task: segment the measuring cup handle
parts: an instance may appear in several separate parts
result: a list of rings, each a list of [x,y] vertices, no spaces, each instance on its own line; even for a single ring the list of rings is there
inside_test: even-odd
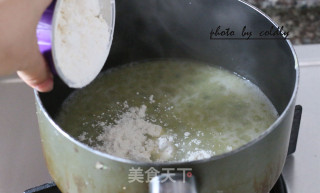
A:
[[[189,177],[184,174],[180,173],[172,173],[168,174],[162,174],[153,178],[150,183],[149,186],[149,193],[197,193],[195,178],[196,177],[192,176]]]
[[[52,48],[52,21],[56,0],[53,0],[53,1],[44,12],[37,26],[36,32],[37,34],[39,50],[43,55],[50,68],[51,72],[55,75],[57,74],[55,69],[54,66],[52,54],[51,50]]]

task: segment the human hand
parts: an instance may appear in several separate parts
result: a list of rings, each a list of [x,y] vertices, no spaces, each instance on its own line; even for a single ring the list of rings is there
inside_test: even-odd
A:
[[[0,76],[10,74],[16,72],[22,80],[26,82],[29,86],[41,92],[47,92],[53,89],[53,77],[42,55],[39,50],[37,42],[36,30],[37,24],[46,8],[49,6],[52,0],[0,0]]]

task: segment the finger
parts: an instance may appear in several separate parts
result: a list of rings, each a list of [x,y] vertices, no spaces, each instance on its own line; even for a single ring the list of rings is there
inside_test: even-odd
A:
[[[39,52],[34,55],[34,60],[30,60],[26,66],[25,64],[25,68],[17,72],[20,78],[27,84],[31,87],[39,91],[40,92],[48,92],[52,90],[53,88],[53,76],[49,69],[49,68],[40,52]]]

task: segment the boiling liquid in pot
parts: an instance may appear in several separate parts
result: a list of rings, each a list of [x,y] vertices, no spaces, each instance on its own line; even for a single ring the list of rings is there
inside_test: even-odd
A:
[[[94,148],[122,158],[143,161],[187,161],[203,159],[233,150],[255,139],[275,121],[278,115],[272,104],[259,88],[247,80],[229,71],[202,63],[179,60],[157,60],[131,64],[104,72],[90,85],[73,93],[65,102],[57,118],[59,125],[76,138]]]

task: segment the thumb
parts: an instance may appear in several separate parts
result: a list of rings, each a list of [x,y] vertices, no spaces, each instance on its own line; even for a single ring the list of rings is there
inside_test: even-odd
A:
[[[35,89],[40,92],[48,92],[52,90],[53,88],[53,76],[50,71],[49,68],[40,52],[38,52],[33,55],[33,59],[26,62],[28,63],[24,66],[25,67],[17,72],[17,73],[22,80],[31,87]]]

